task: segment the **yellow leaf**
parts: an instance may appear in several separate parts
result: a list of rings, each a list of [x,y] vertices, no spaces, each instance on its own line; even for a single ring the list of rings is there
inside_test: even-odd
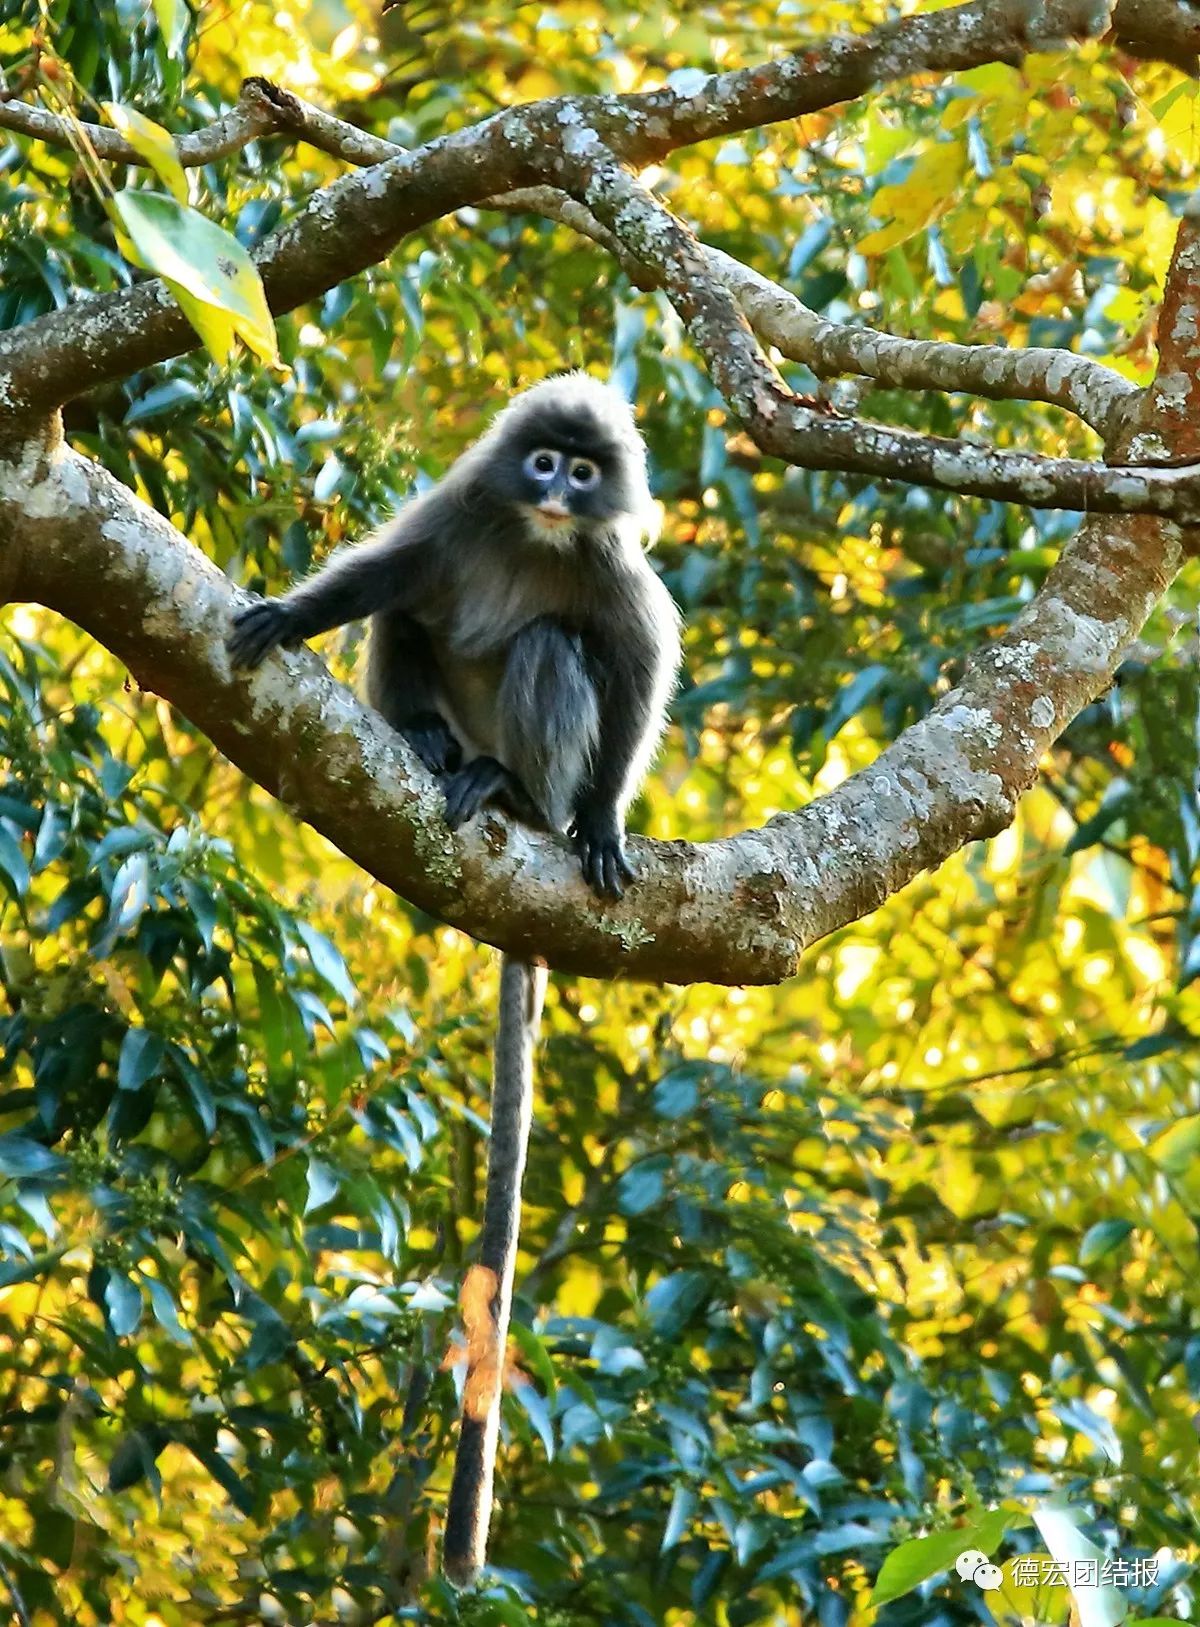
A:
[[[891,124],[873,107],[868,111],[866,133],[862,142],[865,165],[868,174],[875,174],[884,169],[890,161],[913,145],[913,133],[902,124]]]
[[[1186,86],[1182,93],[1162,100],[1158,105],[1157,127],[1168,149],[1179,161],[1188,166],[1195,166],[1200,159],[1200,87]]]
[[[1195,1162],[1200,1149],[1200,1115],[1190,1115],[1177,1120],[1151,1142],[1148,1151],[1154,1162],[1169,1174],[1180,1175],[1186,1173]]]
[[[955,199],[966,169],[967,153],[965,142],[956,140],[928,146],[918,157],[905,181],[880,188],[872,200],[872,214],[884,224],[861,240],[857,247],[865,254],[878,254],[912,236],[943,213]]]
[[[173,137],[165,128],[135,110],[113,102],[103,103],[104,111],[115,128],[149,164],[177,201],[186,206],[188,202],[188,188],[185,174],[179,160]]]
[[[1178,222],[1167,206],[1156,199],[1149,199],[1146,204],[1145,221],[1141,235],[1146,264],[1153,274],[1158,291],[1162,291],[1173,252],[1178,229]]]
[[[197,299],[178,283],[164,276],[163,280],[197,333],[209,354],[220,365],[225,365],[231,361],[234,353],[237,331],[233,318],[220,308]]]
[[[121,236],[122,252],[135,263],[165,279],[216,361],[227,361],[232,345],[231,332],[241,337],[266,363],[278,363],[274,325],[256,265],[236,238],[205,216],[162,195],[145,191],[126,190],[116,195],[108,209]]]
[[[934,1182],[939,1197],[952,1214],[960,1218],[966,1217],[977,1207],[982,1187],[982,1181],[976,1168],[974,1158],[968,1150],[955,1147],[944,1147],[941,1151],[938,1170]]]
[[[179,0],[153,0],[153,7],[160,31],[169,49],[174,43],[177,35],[180,17],[179,8]]]

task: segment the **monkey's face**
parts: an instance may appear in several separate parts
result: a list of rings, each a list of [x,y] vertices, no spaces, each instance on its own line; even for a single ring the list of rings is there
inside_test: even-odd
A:
[[[589,410],[565,410],[553,403],[519,417],[498,445],[487,476],[493,495],[515,508],[526,533],[538,541],[559,549],[569,548],[580,532],[604,527],[619,516],[639,511],[645,476],[617,434]]]
[[[551,543],[568,540],[579,526],[605,517],[606,504],[600,500],[603,481],[602,467],[596,459],[566,447],[546,445],[530,448],[521,461],[522,507],[525,520],[535,536]]]

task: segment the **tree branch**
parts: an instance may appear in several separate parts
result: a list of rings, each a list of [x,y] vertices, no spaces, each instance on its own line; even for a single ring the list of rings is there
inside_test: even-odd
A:
[[[937,437],[817,410],[788,390],[763,355],[729,288],[710,272],[707,255],[690,231],[594,139],[579,151],[567,187],[638,259],[656,271],[720,390],[760,449],[793,465],[898,480],[1001,501],[1102,514],[1158,514],[1189,524],[1200,521],[1200,465],[1166,466],[1146,464],[1107,465],[996,449],[960,440]]]
[[[396,144],[373,135],[332,116],[263,77],[245,79],[235,108],[198,130],[175,137],[176,154],[184,168],[204,165],[240,150],[253,141],[271,133],[289,133],[338,158],[355,165],[374,165],[405,150]],[[0,98],[0,128],[60,147],[71,148],[81,131],[99,159],[145,167],[150,162],[113,128],[89,122],[67,120],[34,105]]]
[[[467,204],[524,186],[561,183],[555,171],[560,153],[573,158],[578,140],[591,131],[625,162],[641,166],[693,142],[799,116],[859,95],[885,79],[970,68],[991,61],[1019,61],[1025,52],[1104,31],[1111,13],[1104,0],[972,0],[931,14],[911,16],[867,34],[823,39],[794,54],[750,69],[712,76],[691,95],[668,88],[648,93],[560,99],[509,109],[410,153],[399,153],[359,175],[341,178],[313,196],[295,218],[261,244],[256,254],[272,311],[287,311],[382,259],[410,231]],[[154,281],[37,319],[0,338],[0,410],[42,415],[84,391],[195,347],[196,335],[160,282]],[[309,133],[318,127],[302,111],[295,116]],[[1156,0],[1169,13],[1181,9],[1170,0]]]
[[[710,270],[732,293],[759,338],[824,379],[853,373],[892,388],[972,394],[983,398],[1038,401],[1064,408],[1108,438],[1143,394],[1138,385],[1099,362],[1063,349],[961,344],[910,339],[823,319],[787,290],[721,251],[703,246]]]
[[[418,906],[475,936],[524,957],[536,954],[561,970],[671,982],[768,983],[793,975],[806,945],[875,908],[900,887],[968,842],[1002,830],[1060,728],[1103,688],[1180,562],[1178,531],[1156,521],[1089,523],[1072,542],[1037,597],[1004,637],[968,663],[962,682],[864,771],[804,810],[777,816],[764,828],[702,845],[632,840],[641,878],[620,903],[600,903],[586,891],[566,842],[489,814],[456,835],[445,829],[437,787],[398,736],[337,683],[310,652],[276,654],[250,678],[230,673],[222,640],[231,610],[245,599],[190,542],[112,477],[53,438],[12,450],[0,464],[0,550],[12,598],[35,600],[73,619],[123,660],[141,687],[166,697],[234,761],[369,872]]]
[[[718,250],[704,246],[711,272],[731,289],[758,335],[791,359],[807,365],[822,379],[852,372],[897,388],[965,392],[993,399],[1039,400],[1066,408],[1104,434],[1121,405],[1139,394],[1138,386],[1103,365],[1066,351],[959,345],[905,339],[823,320],[785,289]],[[178,137],[176,149],[184,167],[209,163],[268,133],[290,134],[353,166],[373,166],[406,151],[396,144],[363,131],[258,76],[245,81],[236,108],[204,129]],[[582,204],[555,188],[542,185],[483,200],[480,206],[512,213],[534,213],[567,226],[600,244],[617,258],[636,287],[658,286],[653,271],[634,260],[626,249]],[[0,126],[62,146],[71,146],[73,131],[68,121],[26,104],[0,102]],[[100,158],[137,165],[149,163],[112,128],[88,123],[80,126]]]
[[[696,240],[711,275],[731,292],[758,337],[823,379],[852,374],[875,380],[889,388],[971,394],[989,399],[1039,401],[1072,412],[1107,439],[1123,423],[1142,396],[1141,388],[1108,366],[1073,352],[1055,348],[972,345],[908,339],[869,328],[833,322],[819,316],[791,292],[722,251]],[[569,227],[612,253],[634,285],[644,289],[661,288],[661,276],[642,262],[579,201],[556,189],[545,185],[483,200],[481,208],[533,213]]]

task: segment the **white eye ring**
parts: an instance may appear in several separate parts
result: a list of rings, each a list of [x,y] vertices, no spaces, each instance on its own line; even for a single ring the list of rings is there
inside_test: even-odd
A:
[[[546,479],[554,475],[558,470],[561,460],[560,454],[552,449],[538,448],[529,453],[525,459],[524,468],[526,474],[536,480]]]
[[[573,487],[583,490],[591,489],[599,482],[600,471],[597,465],[590,460],[582,458],[575,458],[570,465],[568,475],[569,482]]]

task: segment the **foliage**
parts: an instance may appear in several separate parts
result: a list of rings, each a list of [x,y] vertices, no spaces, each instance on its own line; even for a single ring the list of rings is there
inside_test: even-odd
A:
[[[18,1622],[167,1624],[240,1620],[600,1623],[951,1623],[1020,1619],[1016,1593],[984,1594],[953,1573],[962,1547],[1014,1561],[1051,1545],[1031,1516],[1058,1496],[1105,1556],[1159,1557],[1158,1582],[1118,1591],[1137,1616],[1188,1616],[1196,1551],[1200,1303],[1195,1271],[1199,931],[1195,578],[1184,576],[1116,688],[1070,728],[1014,827],[812,953],[804,976],[780,991],[648,991],[555,980],[531,1165],[492,1586],[458,1603],[428,1571],[454,1436],[454,1287],[478,1222],[493,972],[486,954],[379,892],[64,625],[29,609],[10,614],[0,663],[3,1052],[0,1140],[0,1582]],[[389,262],[276,325],[283,371],[197,353],[72,405],[67,432],[250,586],[281,585],[440,471],[510,387],[570,362],[611,373],[641,404],[666,525],[660,564],[690,624],[679,726],[638,819],[651,833],[702,839],[800,804],[870,759],[942,691],[966,653],[1029,598],[1075,520],[769,467],[735,435],[664,302],[631,289],[599,250],[546,223],[466,210],[403,244]],[[1145,376],[1174,203],[1193,181],[1195,92],[1176,75],[1098,51],[883,92],[869,103],[680,155],[650,180],[713,243],[782,278],[816,309],[924,336],[1070,344]],[[253,70],[408,144],[540,94],[630,88],[754,60],[806,30],[866,25],[872,6],[705,5],[658,16],[578,4],[397,7],[385,20],[341,0],[242,1],[199,22],[181,6],[47,0],[43,14],[0,24],[5,65],[89,117],[103,101],[176,131],[209,118]],[[132,280],[101,197],[73,155],[15,142],[0,155],[0,326]],[[250,249],[337,167],[274,139],[187,176],[190,207]],[[864,405],[879,416],[1064,451],[1088,447],[1047,409],[877,394]],[[121,196],[147,199],[173,180],[137,174]]]

